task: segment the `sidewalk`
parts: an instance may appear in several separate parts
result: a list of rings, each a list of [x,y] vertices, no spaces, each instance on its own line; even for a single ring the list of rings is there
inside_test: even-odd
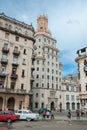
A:
[[[58,116],[54,116],[54,120],[64,121],[68,121],[68,117],[67,116],[63,116],[57,115]],[[87,117],[80,117],[80,119],[77,119],[77,117],[73,116],[71,118],[72,121],[87,121]],[[41,115],[39,119],[42,120],[42,116]]]

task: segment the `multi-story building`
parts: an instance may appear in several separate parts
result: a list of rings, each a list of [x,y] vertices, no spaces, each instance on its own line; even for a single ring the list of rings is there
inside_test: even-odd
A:
[[[62,105],[63,103],[62,107],[64,110],[68,110],[69,109],[73,110],[80,109],[80,102],[79,93],[78,78],[77,74],[75,75],[71,75],[73,74],[69,75],[63,78],[62,81]]]
[[[77,58],[75,60],[78,64],[78,73],[79,85],[80,97],[81,105],[82,107],[86,105],[87,105],[87,47],[83,48],[77,51]]]
[[[32,107],[35,111],[36,110],[43,107],[51,109],[55,109],[59,107],[62,107],[61,100],[61,98],[59,98],[61,94],[61,68],[62,66],[60,62],[59,61],[59,51],[56,46],[57,42],[55,38],[53,38],[49,29],[48,28],[48,17],[43,15],[42,15],[37,18],[37,26],[35,34],[35,40],[36,40],[35,44],[37,49],[35,50],[36,56],[34,64],[35,66],[34,77],[33,88],[33,92]]]
[[[33,79],[32,74],[34,69],[33,64],[34,59],[33,50],[34,52],[33,48],[35,40],[34,39],[34,27],[33,29],[32,25],[28,25],[13,18],[11,18],[7,16],[3,13],[1,13],[0,16],[0,109],[6,109],[6,108],[10,109],[14,109],[23,108],[23,105],[25,108],[29,107],[29,101],[32,95],[31,90]]]

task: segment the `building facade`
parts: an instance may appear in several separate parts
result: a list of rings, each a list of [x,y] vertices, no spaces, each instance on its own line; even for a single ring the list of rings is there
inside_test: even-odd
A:
[[[77,51],[77,58],[74,60],[77,62],[78,66],[78,73],[79,85],[79,89],[80,93],[79,91],[80,95],[81,107],[85,106],[86,104],[87,106],[87,47],[83,48]]]
[[[32,95],[31,91],[33,80],[32,74],[34,69],[33,64],[34,58],[35,60],[33,51],[35,39],[34,41],[34,30],[32,26],[33,25],[28,25],[15,19],[11,18],[7,16],[3,13],[1,13],[0,16],[0,110],[8,108],[9,109],[15,110],[19,108],[23,108],[23,107],[27,108],[29,107],[30,99]]]
[[[62,81],[62,105],[63,103],[62,108],[65,110],[69,110],[67,109],[73,110],[80,109],[81,106],[80,105],[79,91],[78,80],[78,76],[76,75],[71,75],[73,74],[69,75],[63,78]]]
[[[62,66],[60,62],[59,61],[59,51],[56,46],[57,42],[55,38],[53,38],[49,29],[48,28],[48,17],[43,15],[42,15],[37,18],[37,26],[35,34],[35,40],[36,40],[35,44],[37,49],[35,51],[36,56],[34,64],[35,68],[34,75],[33,90],[32,107],[35,110],[37,110],[41,108],[55,109],[62,108],[61,99],[62,98],[59,98],[61,94],[61,68]]]

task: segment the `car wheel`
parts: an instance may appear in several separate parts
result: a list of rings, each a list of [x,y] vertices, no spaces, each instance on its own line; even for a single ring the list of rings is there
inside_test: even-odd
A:
[[[10,123],[13,121],[10,119],[8,119],[7,122]]]
[[[27,118],[27,121],[31,121],[31,119],[29,118]]]

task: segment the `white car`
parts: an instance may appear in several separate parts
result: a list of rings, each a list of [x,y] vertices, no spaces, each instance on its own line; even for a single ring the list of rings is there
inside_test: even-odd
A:
[[[16,111],[18,112],[14,113],[20,115],[20,118],[18,119],[23,120],[27,120],[28,121],[35,120],[39,119],[39,114],[38,113],[34,113],[30,110],[23,109],[19,109],[19,110]]]

